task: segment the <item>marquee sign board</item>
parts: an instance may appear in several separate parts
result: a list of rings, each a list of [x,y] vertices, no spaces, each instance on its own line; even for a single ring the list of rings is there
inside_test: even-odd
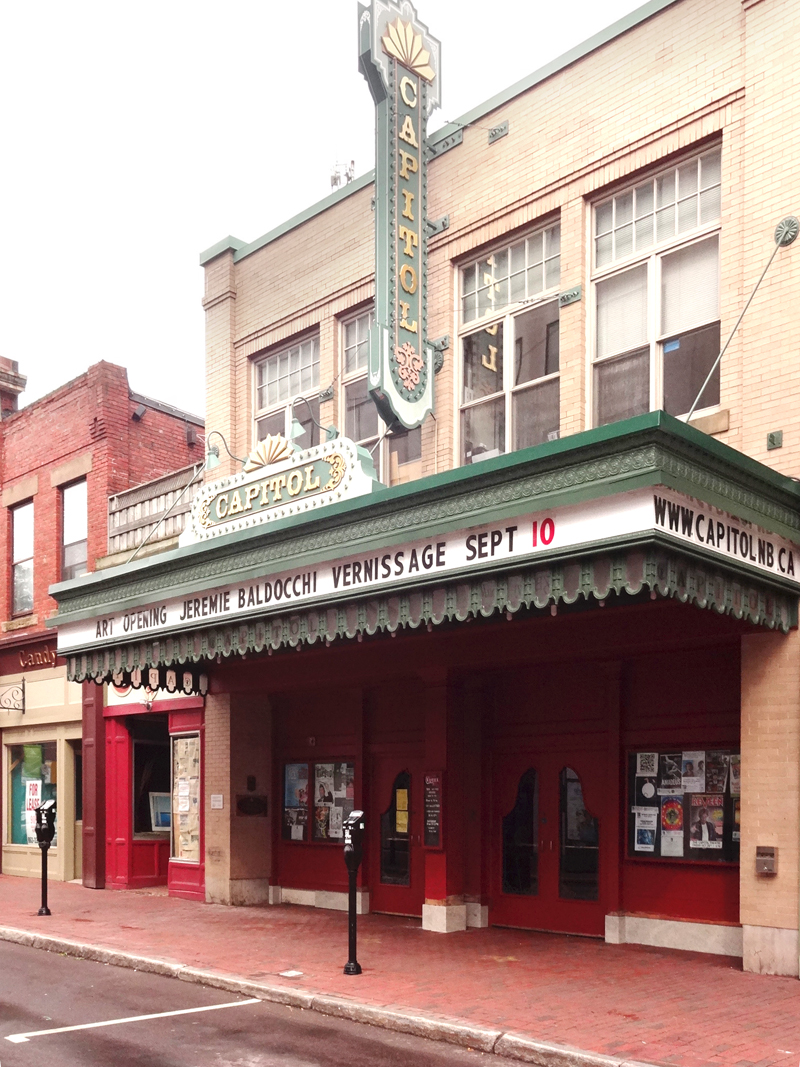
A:
[[[509,518],[489,525],[453,531],[411,542],[395,542],[363,554],[334,558],[288,571],[267,571],[260,577],[153,601],[139,608],[59,626],[58,647],[61,654],[123,642],[135,641],[220,623],[262,617],[304,605],[334,603],[348,597],[418,585],[440,579],[534,562],[540,558],[588,553],[599,547],[657,536],[665,543],[691,549],[710,560],[737,565],[755,576],[776,578],[784,587],[800,593],[800,547],[778,535],[662,486]]]
[[[419,426],[433,408],[434,352],[427,340],[426,323],[427,251],[427,117],[439,103],[440,42],[430,36],[409,0],[372,0],[371,6],[359,5],[359,66],[368,83],[376,108],[375,220],[376,224],[375,323],[370,333],[369,389],[381,415],[390,424],[398,422],[409,429]]]
[[[193,499],[189,523],[180,540],[181,546],[298,514],[370,492],[379,485],[369,453],[344,437],[301,451],[281,437],[267,437],[251,452],[241,473],[224,477],[204,486]]]

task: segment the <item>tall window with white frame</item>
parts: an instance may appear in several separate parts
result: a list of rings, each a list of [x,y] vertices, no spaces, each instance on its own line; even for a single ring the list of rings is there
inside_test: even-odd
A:
[[[12,533],[12,614],[16,616],[32,613],[34,605],[34,591],[33,587],[34,571],[34,505],[32,500],[14,507],[11,511]]]
[[[319,422],[319,395],[320,351],[318,334],[313,334],[289,345],[278,348],[257,359],[254,366],[255,380],[255,409],[256,439],[261,440],[270,435],[283,435],[285,431],[285,407],[297,395],[305,398],[294,406],[294,415],[306,431],[297,443],[304,449],[320,443]]]
[[[421,475],[421,432],[419,427],[408,431],[402,428],[394,428],[382,438],[385,427],[369,394],[367,382],[369,330],[375,318],[371,308],[345,320],[341,324],[342,372],[342,421],[345,436],[371,451],[376,471],[381,479],[391,485],[411,480]]]
[[[721,211],[721,150],[716,147],[638,183],[597,204],[594,209],[594,246],[595,346],[592,378],[595,425],[602,425],[660,408],[675,416],[687,415],[720,350],[719,281],[719,234]],[[720,403],[720,380],[718,367],[700,401],[698,411],[712,409]]]
[[[77,578],[88,572],[88,520],[87,483],[85,479],[62,488],[62,547],[61,572],[62,580]]]
[[[499,248],[461,268],[460,335],[460,421],[461,463],[467,464],[558,438],[560,413],[558,288],[560,283],[560,226],[556,224]]]

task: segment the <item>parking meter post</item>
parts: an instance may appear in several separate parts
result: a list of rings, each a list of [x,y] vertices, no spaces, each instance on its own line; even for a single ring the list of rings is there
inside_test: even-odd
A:
[[[42,853],[42,888],[41,892],[42,900],[38,915],[43,916],[51,915],[47,899],[47,857],[49,848],[55,836],[56,804],[54,800],[49,800],[35,809],[36,823],[35,830],[38,843]]]
[[[362,969],[357,959],[357,874],[363,855],[364,812],[354,810],[344,822],[344,857],[348,872],[348,948],[349,958],[343,969],[343,973],[349,975],[357,975],[362,973]]]

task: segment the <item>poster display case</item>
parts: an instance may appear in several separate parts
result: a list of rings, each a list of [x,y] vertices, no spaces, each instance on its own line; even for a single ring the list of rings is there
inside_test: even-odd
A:
[[[709,749],[675,747],[668,750],[632,751],[628,757],[628,858],[735,863],[739,861],[740,833],[740,791],[741,757],[739,750],[728,748]]]
[[[171,855],[173,859],[189,862],[200,863],[200,772],[201,746],[199,733],[171,737],[172,749],[172,846]]]
[[[284,764],[282,838],[287,841],[304,842],[341,842],[343,838],[343,821],[354,808],[354,789],[355,765],[350,761],[333,759],[310,764],[306,762]]]

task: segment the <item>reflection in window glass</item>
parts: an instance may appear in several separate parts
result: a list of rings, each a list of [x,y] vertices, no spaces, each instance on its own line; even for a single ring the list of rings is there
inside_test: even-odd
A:
[[[501,397],[461,411],[461,434],[463,454],[462,462],[466,464],[498,456],[505,451],[505,397]]]
[[[596,364],[594,369],[595,425],[600,426],[647,412],[650,408],[650,352],[648,347],[639,351],[614,359],[605,360]]]
[[[87,573],[88,519],[87,483],[85,479],[62,489],[62,579],[66,580],[78,577]]]
[[[468,403],[495,394],[503,389],[503,324],[496,324],[471,334],[463,339],[463,402]]]
[[[520,895],[536,895],[538,891],[538,779],[536,771],[531,768],[524,773],[520,779],[515,806],[503,819],[503,847],[502,870],[503,892]]]
[[[33,612],[33,578],[34,506],[32,501],[16,507],[12,511],[12,576],[13,598],[12,610],[15,615]]]
[[[560,388],[559,379],[555,378],[514,393],[514,449],[520,449],[557,439],[559,435]]]
[[[389,807],[381,816],[380,830],[381,834],[380,879],[382,884],[410,886],[410,813],[411,777],[409,773],[404,771],[396,776]]]
[[[598,875],[599,835],[598,820],[586,810],[580,778],[572,768],[566,767],[560,773],[560,840],[559,863],[559,895],[562,899],[585,900],[598,900]]]

